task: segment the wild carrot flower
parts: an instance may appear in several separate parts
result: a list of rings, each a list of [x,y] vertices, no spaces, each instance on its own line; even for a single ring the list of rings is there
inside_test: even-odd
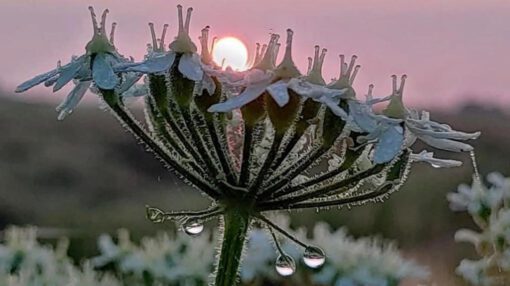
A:
[[[165,52],[164,41],[167,27],[165,24],[162,36],[159,41],[155,38],[154,27],[150,24],[153,44],[153,53],[149,54],[144,62],[140,63],[132,63],[118,65],[115,69],[119,72],[138,72],[150,74],[163,73],[167,72],[174,63],[177,55],[180,57],[178,67],[183,76],[191,80],[198,81],[202,80],[203,72],[200,61],[200,58],[197,53],[197,47],[192,41],[189,36],[189,27],[191,19],[192,8],[188,8],[185,21],[183,17],[182,5],[178,5],[178,9],[179,29],[178,34],[175,39],[170,45],[170,51]]]
[[[280,46],[278,34],[272,34],[268,44],[258,48],[254,63],[247,71],[224,70],[212,61],[208,27],[203,29],[200,39],[202,50],[200,56],[189,34],[192,9],[188,9],[184,20],[183,7],[178,5],[178,33],[167,51],[165,45],[166,25],[160,39],[156,39],[154,27],[150,24],[152,43],[143,62],[136,63],[127,60],[118,54],[112,42],[105,37],[105,12],[99,29],[93,12],[94,38],[86,47],[87,53],[64,68],[52,71],[21,85],[17,91],[23,91],[44,81],[59,86],[75,79],[83,83],[76,98],[80,98],[90,84],[94,85],[99,95],[122,124],[147,146],[170,169],[187,183],[209,196],[213,202],[207,210],[199,211],[167,212],[155,207],[147,207],[147,217],[156,224],[171,220],[178,222],[188,235],[196,235],[203,231],[203,222],[221,216],[224,229],[216,272],[216,285],[235,285],[248,230],[256,220],[269,229],[279,254],[275,264],[282,276],[294,273],[294,262],[276,240],[279,233],[303,248],[303,256],[310,258],[321,256],[319,247],[306,244],[281,228],[265,216],[269,211],[353,205],[382,200],[401,187],[406,179],[412,161],[425,161],[441,167],[456,165],[460,163],[436,159],[429,153],[412,154],[411,146],[417,138],[436,148],[457,152],[473,150],[471,146],[460,141],[475,139],[479,134],[454,131],[449,126],[429,120],[428,113],[420,114],[405,107],[402,98],[406,76],[402,77],[399,88],[394,75],[391,96],[373,99],[371,85],[365,101],[357,100],[353,83],[360,69],[355,55],[347,65],[344,55],[340,55],[340,74],[338,79],[327,85],[321,74],[327,50],[316,47],[307,72],[303,74],[294,63],[292,56],[293,30],[286,30],[285,52],[281,63],[276,62]],[[146,129],[133,117],[124,103],[124,97],[131,94],[130,89],[144,73],[146,77]],[[373,105],[390,101],[381,115],[373,111]],[[329,171],[321,171],[318,166],[323,162],[331,162]],[[64,105],[71,110],[77,101]],[[129,82],[129,88],[121,88],[123,82]]]
[[[457,192],[447,194],[451,209],[455,211],[465,211],[469,213],[481,231],[463,229],[456,231],[455,240],[472,244],[481,258],[478,260],[463,259],[455,271],[467,281],[475,285],[507,285],[510,281],[510,210],[508,206],[510,195],[510,178],[506,178],[498,173],[492,173],[487,176],[487,184],[481,180],[475,163],[475,172],[472,185],[459,185]]]
[[[59,90],[70,82],[74,80],[75,86],[64,101],[56,108],[59,113],[58,119],[61,120],[71,113],[81,100],[93,82],[97,88],[106,90],[118,88],[118,92],[122,94],[138,81],[141,77],[130,74],[126,74],[120,77],[114,72],[112,66],[118,63],[129,61],[118,53],[114,45],[114,37],[115,29],[117,24],[113,22],[109,38],[106,29],[106,21],[109,10],[107,9],[103,12],[100,24],[98,24],[96,15],[93,8],[89,7],[92,19],[93,29],[93,37],[87,44],[85,50],[85,54],[77,57],[73,57],[70,63],[62,66],[59,61],[57,68],[28,80],[17,87],[16,92],[23,92],[44,82],[46,86],[53,86],[54,93]]]

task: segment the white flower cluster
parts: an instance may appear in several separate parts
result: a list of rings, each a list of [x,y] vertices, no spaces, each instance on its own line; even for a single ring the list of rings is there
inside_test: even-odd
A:
[[[138,246],[131,241],[127,230],[120,230],[118,234],[118,244],[114,242],[110,235],[102,235],[98,240],[98,244],[101,255],[92,259],[92,264],[98,268],[105,268],[112,266],[126,279],[133,279],[132,283],[140,283],[144,280],[149,279],[167,285],[206,285],[213,268],[215,248],[209,235],[205,232],[192,238],[181,232],[174,236],[170,236],[166,233],[160,233],[155,238],[144,237]]]
[[[73,286],[89,286],[142,285],[148,281],[154,285],[207,285],[214,262],[215,240],[208,234],[190,238],[181,232],[173,236],[166,233],[159,233],[155,238],[144,237],[138,245],[132,242],[126,230],[119,230],[116,242],[110,235],[101,235],[98,240],[100,255],[84,263],[82,268],[75,267],[66,254],[68,245],[67,240],[61,240],[55,249],[38,243],[36,239],[36,229],[12,227],[6,231],[5,240],[0,246],[0,286],[60,285]],[[366,286],[397,285],[403,278],[414,277],[423,278],[428,274],[423,268],[402,258],[394,246],[373,238],[352,239],[343,228],[333,233],[326,224],[320,223],[314,229],[312,242],[323,246],[328,256],[323,267],[313,271],[303,267],[298,268],[303,272],[290,278],[283,278],[275,272],[274,263],[277,253],[268,240],[270,238],[265,230],[257,229],[251,232],[240,275],[242,282],[251,285],[281,284],[284,279],[296,279],[292,285],[306,285],[298,278],[308,274],[313,285],[362,285]],[[302,255],[292,243],[283,243],[282,246],[288,254],[297,259]],[[299,229],[295,234],[300,237],[306,237],[304,229]],[[108,271],[113,271],[122,282],[108,275]],[[289,218],[283,218],[284,225],[289,226]]]
[[[425,279],[428,275],[427,270],[411,261],[404,259],[399,253],[394,244],[378,239],[369,237],[356,239],[348,235],[344,228],[334,231],[325,223],[319,223],[314,227],[312,239],[306,239],[306,230],[300,229],[293,233],[312,245],[320,245],[327,256],[325,264],[319,269],[314,270],[304,267],[298,267],[298,271],[306,272],[296,274],[292,285],[299,285],[303,277],[308,277],[314,285],[367,286],[383,286],[398,285],[403,279],[412,278]],[[282,277],[277,275],[273,265],[277,255],[274,249],[267,243],[269,238],[265,230],[252,230],[241,272],[241,279],[246,282],[259,282],[253,285],[265,285],[265,281],[278,281]],[[287,240],[282,242],[282,248],[297,261],[301,259],[302,253],[295,245]],[[286,224],[279,223],[279,225],[289,225],[289,220],[280,218],[279,221],[285,221]]]
[[[474,175],[472,186],[461,185],[456,193],[447,194],[451,209],[455,211],[467,211],[481,230],[480,232],[464,229],[458,230],[454,238],[458,241],[468,242],[474,245],[481,259],[476,261],[464,259],[457,268],[457,273],[474,285],[508,285],[510,281],[510,209],[508,204],[510,196],[510,178],[506,178],[498,173],[492,173],[487,176],[488,186],[483,183],[478,175]]]
[[[49,286],[53,285],[74,286],[111,286],[122,285],[119,281],[108,275],[101,274],[94,271],[90,263],[85,262],[81,269],[75,266],[66,254],[68,244],[67,240],[60,240],[56,249],[39,244],[36,239],[36,229],[32,227],[25,228],[11,227],[4,232],[4,243],[0,245],[0,286]]]

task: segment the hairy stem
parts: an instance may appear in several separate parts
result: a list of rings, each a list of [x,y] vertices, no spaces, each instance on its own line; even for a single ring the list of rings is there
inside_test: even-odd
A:
[[[250,223],[250,216],[246,213],[242,212],[237,209],[230,209],[225,212],[224,217],[224,231],[219,260],[216,271],[215,286],[233,286],[238,284],[238,275],[241,262],[243,249],[245,244]]]
[[[250,158],[251,152],[251,146],[253,139],[253,131],[254,133],[253,127],[250,126],[245,124],[244,129],[245,127],[244,134],[244,140],[242,152],[242,158],[241,169],[239,179],[239,183],[237,183],[241,186],[246,185],[248,185],[249,177]]]
[[[223,171],[225,173],[228,184],[236,184],[236,179],[230,163],[228,154],[224,148],[223,148],[218,135],[218,131],[216,127],[212,121],[206,121],[206,125],[212,142],[214,147],[214,149],[218,158]]]
[[[212,188],[200,178],[192,174],[177,164],[171,156],[153,139],[123,107],[120,102],[117,95],[113,91],[107,90],[102,91],[103,98],[107,104],[115,114],[120,121],[124,123],[127,128],[131,132],[144,143],[160,158],[170,167],[176,171],[176,173],[182,176],[193,185],[213,198],[218,198],[219,196],[218,191]]]
[[[250,188],[250,191],[251,195],[255,196],[263,182],[263,181],[266,177],[270,167],[274,159],[274,157],[277,153],[281,145],[283,139],[283,135],[280,135],[276,134],[274,138],[270,149],[261,168],[260,168],[259,172],[254,181],[254,182]]]
[[[274,200],[280,197],[285,196],[304,189],[309,187],[320,183],[335,177],[345,171],[349,170],[362,153],[363,149],[357,150],[347,150],[344,160],[342,164],[339,168],[335,169],[303,183],[288,188],[282,189],[273,193],[268,193],[268,196],[259,199],[264,200]]]
[[[287,185],[297,176],[306,170],[309,166],[313,164],[323,155],[327,152],[329,148],[322,146],[312,151],[306,156],[294,164],[296,165],[291,166],[280,174],[278,175],[272,180],[268,182],[268,187],[260,194],[259,198],[264,198],[268,196],[272,193],[278,190]]]
[[[273,207],[280,208],[277,206],[286,205],[290,205],[302,202],[311,199],[318,197],[327,195],[336,190],[348,187],[359,182],[360,181],[378,173],[384,170],[385,164],[378,164],[364,171],[359,172],[354,175],[343,180],[338,182],[333,183],[315,191],[309,192],[303,194],[282,199],[282,200],[271,201],[267,203],[261,203],[261,210],[267,210]]]

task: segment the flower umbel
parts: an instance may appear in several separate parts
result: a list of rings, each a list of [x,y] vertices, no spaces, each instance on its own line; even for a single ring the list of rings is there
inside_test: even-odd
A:
[[[81,100],[91,85],[95,85],[98,89],[107,90],[119,89],[116,91],[122,94],[130,89],[141,77],[128,73],[119,75],[113,71],[113,65],[123,62],[129,61],[118,53],[114,45],[114,35],[117,24],[113,22],[109,38],[106,31],[106,21],[109,10],[107,9],[103,12],[100,24],[98,24],[96,15],[93,8],[89,7],[91,15],[93,27],[93,37],[87,44],[85,50],[85,54],[77,57],[73,57],[70,63],[62,66],[59,61],[57,68],[28,80],[17,87],[16,92],[23,92],[39,84],[44,83],[46,87],[53,86],[53,92],[56,92],[73,80],[75,86],[64,101],[57,107],[58,119],[61,120],[71,113]]]
[[[459,185],[457,192],[449,193],[447,198],[450,202],[450,208],[454,211],[465,211],[469,213],[479,228],[479,232],[469,229],[458,230],[455,235],[455,241],[472,243],[480,257],[479,261],[464,259],[456,269],[457,274],[474,285],[507,285],[510,281],[510,210],[508,206],[510,195],[510,178],[506,178],[498,173],[491,173],[486,177],[487,184],[481,180],[475,163],[475,172],[472,185]]]
[[[119,121],[153,152],[165,165],[185,182],[207,195],[213,201],[208,209],[201,211],[167,212],[154,207],[147,207],[147,217],[156,224],[174,220],[190,235],[200,234],[205,221],[221,216],[224,229],[215,279],[217,285],[235,285],[248,231],[255,221],[267,227],[276,245],[280,257],[276,263],[282,275],[291,275],[295,270],[295,262],[278,243],[277,235],[282,235],[302,248],[307,267],[315,268],[328,261],[319,246],[309,245],[283,229],[266,217],[269,211],[350,206],[381,201],[400,188],[405,181],[412,161],[426,161],[440,167],[457,166],[458,162],[435,159],[430,153],[412,154],[410,147],[417,138],[436,148],[454,152],[471,151],[472,147],[459,141],[477,138],[479,134],[454,131],[449,126],[429,120],[428,113],[419,113],[405,108],[402,98],[406,76],[402,76],[399,88],[394,75],[391,96],[374,99],[371,85],[364,102],[358,100],[353,85],[360,68],[354,55],[347,64],[344,55],[340,55],[340,74],[338,79],[327,86],[321,74],[327,50],[316,47],[308,72],[304,76],[292,60],[293,30],[286,30],[285,50],[281,62],[277,63],[280,36],[272,33],[268,44],[258,48],[253,66],[246,72],[223,70],[210,61],[209,27],[203,28],[200,40],[202,50],[200,56],[189,34],[192,9],[188,8],[184,20],[183,7],[178,5],[178,34],[167,50],[165,46],[166,25],[160,39],[156,38],[154,25],[150,23],[151,41],[148,53],[143,61],[135,62],[120,55],[113,44],[113,34],[108,40],[105,28],[107,9],[98,25],[95,14],[91,8],[94,31],[93,39],[87,44],[86,53],[67,64],[22,84],[16,91],[21,92],[43,82],[57,90],[74,79],[77,84],[60,110],[62,118],[74,108],[91,85]],[[136,120],[124,103],[124,98],[145,94],[146,128]],[[390,102],[382,114],[375,113],[373,105],[386,101]],[[332,163],[327,171],[321,171],[320,162]],[[144,86],[135,85],[142,76],[146,75]]]

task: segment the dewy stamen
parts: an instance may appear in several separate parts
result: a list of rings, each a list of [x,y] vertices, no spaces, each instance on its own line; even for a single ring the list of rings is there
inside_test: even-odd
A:
[[[185,26],[184,26],[186,34],[189,35],[189,30],[190,26],[191,16],[193,9],[194,8],[190,7],[187,9],[186,18]]]
[[[209,50],[209,43],[208,43],[210,27],[206,25],[201,31],[201,35],[199,38],[201,45],[201,53],[202,61],[206,64],[212,64],[212,57],[213,45]],[[214,45],[214,40],[213,43]]]
[[[165,49],[165,41],[167,30],[169,26],[168,24],[164,24],[163,26],[163,30],[161,36],[161,44],[159,48],[160,50],[164,51]]]
[[[180,35],[184,33],[184,24],[183,13],[182,9],[183,9],[182,5],[177,5],[178,13],[178,35]]]
[[[106,35],[106,22],[107,16],[109,12],[108,8],[107,10],[106,8],[103,12],[101,20],[101,24],[100,31],[102,35]]]
[[[347,71],[347,66],[345,62],[345,57],[342,53],[340,56],[339,54],[340,60],[340,71],[339,80],[345,76]]]
[[[309,67],[310,71],[307,74],[307,79],[312,83],[320,85],[325,85],[325,82],[322,75],[322,68],[324,60],[326,55],[327,49],[323,48],[321,52],[320,47],[321,46],[316,45],[314,48],[314,52],[313,63],[312,62],[312,58],[309,58]]]
[[[99,34],[99,28],[95,11],[93,7],[91,6],[89,6],[89,10],[91,15],[93,26],[94,35]]]
[[[114,42],[115,32],[117,25],[117,23],[115,22],[113,22],[111,27],[110,38],[110,42],[113,46]]]
[[[291,29],[287,29],[287,34],[285,51],[282,62],[278,66],[275,71],[275,75],[280,78],[291,78],[300,76],[300,72],[295,65],[292,58],[292,52],[293,32]]]
[[[311,69],[312,71],[312,67],[313,59],[310,57],[308,57],[307,60],[308,60],[307,71],[307,76],[310,75]]]
[[[150,29],[151,34],[152,44],[153,50],[157,50],[158,48],[158,44],[155,30],[154,23],[151,22],[148,24]]]

